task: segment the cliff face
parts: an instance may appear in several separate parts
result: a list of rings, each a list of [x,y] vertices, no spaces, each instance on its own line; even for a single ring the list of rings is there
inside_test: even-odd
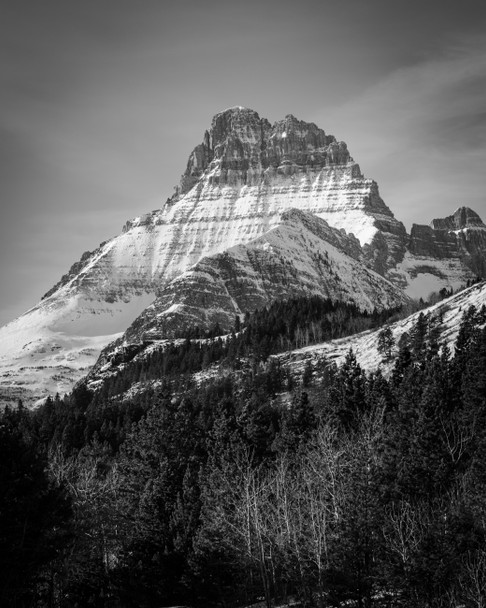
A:
[[[477,213],[466,207],[461,207],[452,215],[442,219],[434,219],[429,226],[413,224],[408,250],[416,256],[431,256],[438,259],[451,258],[462,258],[466,261],[469,256],[473,256],[479,253],[483,255],[486,251],[486,227]]]
[[[416,256],[430,257],[438,260],[457,259],[465,266],[465,274],[468,270],[475,275],[482,277],[486,277],[486,227],[477,213],[466,207],[461,207],[452,215],[442,219],[434,219],[429,226],[413,225],[411,233],[409,251]]]
[[[486,226],[477,213],[466,207],[460,207],[453,215],[442,220],[433,220],[432,226],[436,232],[444,231],[451,235],[454,234],[456,238],[457,248],[459,255],[466,266],[476,275],[480,277],[486,277]]]
[[[444,287],[456,289],[465,285],[467,281],[478,277],[486,278],[486,228],[478,214],[466,207],[460,207],[450,216],[432,221],[430,225],[413,225],[403,260],[398,265],[387,272],[387,276],[406,291],[412,297],[426,297],[433,291],[438,291]]]
[[[237,316],[267,305],[276,300],[307,295],[319,295],[326,298],[354,303],[362,309],[370,310],[395,307],[409,301],[402,291],[360,262],[361,248],[356,238],[332,228],[323,220],[311,214],[291,209],[282,215],[280,223],[252,241],[229,248],[225,252],[202,258],[199,262],[170,282],[154,302],[124,334],[124,340],[130,342],[181,336],[187,330],[196,326],[206,330],[218,323],[223,331],[229,331]]]
[[[447,258],[460,258],[460,253],[458,249],[457,235],[447,230],[437,230],[430,226],[424,225],[413,224],[408,248],[411,253],[416,256],[430,257],[440,260]]]
[[[346,164],[352,160],[345,144],[328,135],[314,124],[300,121],[291,115],[271,126],[267,119],[261,119],[256,112],[246,108],[236,107],[217,114],[213,119],[211,129],[205,133],[203,143],[197,146],[190,155],[186,171],[182,177],[178,195],[186,194],[209,168],[212,174],[209,180],[211,184],[220,186],[257,185],[263,181],[268,183],[275,174],[288,175],[333,165]]]
[[[300,121],[290,115],[272,125],[252,110],[238,107],[229,109],[215,116],[210,130],[205,133],[202,143],[191,153],[186,170],[170,204],[175,206],[183,200],[197,211],[192,220],[197,221],[199,211],[209,211],[214,219],[215,203],[223,198],[234,206],[247,234],[253,230],[252,237],[257,235],[251,226],[255,213],[267,218],[265,230],[283,210],[292,207],[311,212],[326,220],[333,226],[354,234],[364,246],[363,258],[373,268],[381,273],[394,266],[403,258],[406,242],[405,228],[396,219],[380,197],[376,182],[365,178],[350,155],[346,145],[313,124]],[[205,201],[211,201],[210,209],[206,209]]]

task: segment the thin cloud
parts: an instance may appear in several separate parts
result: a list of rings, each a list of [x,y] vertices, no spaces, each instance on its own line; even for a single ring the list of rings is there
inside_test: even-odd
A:
[[[332,126],[338,137],[345,140],[366,174],[378,181],[384,198],[397,217],[407,224],[414,222],[428,222],[431,218],[451,213],[459,204],[474,207],[486,220],[486,179],[484,171],[486,158],[486,38],[457,42],[440,56],[409,67],[399,69],[358,97],[326,116],[326,123]]]

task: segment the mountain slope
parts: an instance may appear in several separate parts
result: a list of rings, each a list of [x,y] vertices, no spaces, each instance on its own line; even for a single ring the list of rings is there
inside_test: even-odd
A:
[[[331,227],[323,220],[311,214],[296,210],[291,210],[282,214],[281,223],[247,244],[233,247],[222,253],[206,257],[168,284],[160,295],[135,321],[118,341],[103,353],[103,360],[109,359],[118,347],[126,348],[128,344],[179,337],[196,326],[202,330],[208,330],[218,323],[223,332],[235,325],[235,317],[270,304],[277,300],[313,295],[354,304],[361,309],[370,311],[398,307],[408,302],[407,296],[394,285],[359,262],[361,250],[357,239]]]
[[[134,296],[131,301],[110,303],[83,298],[80,294],[72,295],[65,287],[56,298],[45,300],[22,316],[0,329],[0,403],[16,403],[19,398],[30,405],[40,398],[58,393],[62,395],[71,390],[74,384],[88,372],[104,346],[119,337],[130,321],[154,299],[150,294]]]
[[[464,313],[473,305],[478,313],[486,304],[486,283],[482,282],[466,289],[432,306],[412,314],[389,325],[395,342],[391,358],[385,362],[378,349],[378,337],[383,328],[369,331],[300,348],[289,349],[292,335],[288,334],[283,341],[285,352],[271,355],[267,363],[267,369],[272,369],[272,361],[279,362],[275,367],[288,373],[299,383],[308,369],[321,370],[331,362],[341,365],[352,348],[359,364],[367,371],[381,370],[387,376],[393,367],[395,358],[398,353],[398,344],[405,334],[410,334],[422,314],[438,343],[453,351]],[[96,391],[106,385],[115,389],[115,399],[119,401],[152,391],[175,378],[187,351],[188,343],[186,339],[156,340],[136,343],[121,341],[105,350],[87,378],[88,387]],[[238,346],[230,345],[226,353],[233,352],[233,358],[227,360],[225,354],[213,364],[209,366],[203,364],[199,371],[193,372],[192,381],[199,385],[210,383],[214,380],[229,376],[236,379],[251,373],[255,373],[252,347],[245,351],[247,359],[234,358],[235,349],[239,352]],[[211,347],[212,339],[192,339],[193,352],[201,354],[199,348]],[[168,373],[162,372],[165,367],[160,355],[168,350],[172,358]],[[313,323],[329,323],[328,308],[323,308],[323,317],[314,319]],[[252,320],[254,336],[260,335],[259,324]],[[268,330],[268,321],[261,325],[263,337]],[[342,325],[344,316],[337,315],[336,321]],[[151,369],[146,380],[142,371]],[[294,318],[289,328],[299,322]],[[231,336],[222,337],[223,344]],[[122,391],[117,393],[115,388],[122,386]],[[300,336],[306,335],[304,325]],[[243,337],[243,343],[252,344],[251,340],[245,342]],[[274,345],[280,344],[277,339]],[[187,365],[184,369],[187,374]]]
[[[372,371],[381,368],[386,374],[393,364],[393,357],[388,363],[384,363],[382,356],[378,351],[378,335],[382,329],[378,329],[318,345],[307,347],[293,351],[289,354],[276,356],[281,362],[289,364],[293,372],[298,375],[302,374],[308,360],[314,364],[325,359],[341,364],[344,360],[348,352],[352,349],[358,362],[365,370]],[[396,345],[405,333],[410,333],[416,324],[420,314],[427,315],[432,325],[437,331],[437,336],[439,343],[448,347],[452,352],[457,337],[464,312],[471,306],[475,306],[478,311],[486,304],[486,283],[482,282],[464,290],[438,303],[390,325]]]

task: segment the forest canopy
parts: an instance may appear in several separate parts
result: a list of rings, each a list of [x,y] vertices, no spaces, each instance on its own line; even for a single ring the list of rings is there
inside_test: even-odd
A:
[[[209,347],[194,346],[191,338],[165,355],[156,353],[139,372],[127,363],[129,379],[117,376],[95,394],[82,384],[70,396],[51,398],[38,410],[6,409],[0,417],[0,481],[3,493],[0,504],[0,606],[20,606],[240,606],[264,601],[268,607],[294,600],[308,606],[371,605],[418,606],[480,606],[486,599],[486,348],[485,309],[465,311],[453,354],[442,345],[423,314],[407,338],[399,343],[390,375],[362,370],[351,350],[340,367],[327,363],[308,367],[298,379],[268,355],[324,335],[350,333],[364,324],[378,326],[393,314],[360,316],[357,311],[312,300],[251,314],[229,340],[211,337]],[[189,372],[217,362],[231,372],[197,386],[189,381]],[[125,389],[136,380],[158,377],[159,387],[126,394]]]

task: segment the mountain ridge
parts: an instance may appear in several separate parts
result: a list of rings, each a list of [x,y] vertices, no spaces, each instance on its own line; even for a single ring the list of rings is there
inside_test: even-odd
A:
[[[408,297],[386,279],[360,263],[361,248],[357,239],[333,228],[325,221],[311,214],[295,209],[290,209],[282,214],[280,223],[270,228],[267,232],[245,244],[236,245],[212,256],[207,256],[174,279],[124,334],[126,341],[177,337],[197,325],[204,331],[217,323],[224,332],[234,324],[235,317],[270,304],[276,300],[312,294],[340,301],[353,303],[362,309],[370,311],[396,307],[409,301]]]

